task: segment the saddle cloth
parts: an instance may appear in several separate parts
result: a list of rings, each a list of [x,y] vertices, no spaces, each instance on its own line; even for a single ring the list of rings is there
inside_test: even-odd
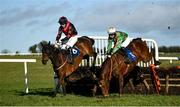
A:
[[[80,55],[80,50],[75,46],[73,46],[72,49],[72,53],[73,57],[76,57]]]
[[[137,61],[136,60],[137,58],[136,57],[132,52],[131,50],[125,47],[122,47],[122,49],[124,52],[127,58],[128,57],[129,58],[131,62]]]

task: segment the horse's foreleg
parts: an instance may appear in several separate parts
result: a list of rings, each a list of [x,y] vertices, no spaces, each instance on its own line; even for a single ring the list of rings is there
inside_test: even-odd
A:
[[[55,86],[53,90],[53,97],[55,97],[60,88],[60,83],[58,74],[55,72],[54,73],[54,86]]]
[[[65,81],[62,81],[62,85],[63,95],[66,95],[66,85]]]
[[[66,86],[65,77],[66,75],[65,74],[67,73],[61,72],[62,73],[60,77],[60,81],[62,88],[62,94],[65,95],[66,95]]]
[[[110,81],[108,79],[105,83],[105,92],[104,97],[109,97],[109,89]]]
[[[66,84],[64,78],[61,78],[60,81],[62,88],[62,94],[65,95],[66,95]]]
[[[59,79],[55,79],[55,87],[53,91],[53,95],[51,96],[56,97],[57,94],[60,88],[60,86]]]
[[[122,96],[123,92],[123,85],[124,84],[123,80],[124,82],[123,75],[120,74],[119,77],[119,95]]]

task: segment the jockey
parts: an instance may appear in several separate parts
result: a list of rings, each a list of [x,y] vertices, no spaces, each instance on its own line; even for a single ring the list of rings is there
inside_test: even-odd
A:
[[[119,49],[123,46],[120,45],[125,41],[128,36],[128,34],[124,32],[118,31],[117,32],[115,27],[109,27],[108,31],[107,31],[109,35],[108,40],[107,54],[109,55],[113,54]]]
[[[108,30],[109,37],[108,40],[107,54],[110,55],[115,53],[115,52],[121,48],[122,50],[125,54],[125,63],[128,64],[135,61],[136,59],[135,55],[133,54],[132,53],[129,49],[125,48],[129,43],[130,41],[128,37],[128,34],[124,32],[118,31],[117,32],[115,27],[110,27]]]
[[[55,46],[58,47],[59,43],[59,40],[61,37],[62,33],[64,33],[66,37],[62,39],[61,39],[62,43],[64,43],[61,48],[62,49],[66,49],[70,50],[70,62],[73,63],[72,52],[72,48],[76,42],[77,42],[78,38],[76,35],[78,34],[76,30],[76,29],[73,24],[69,21],[68,20],[66,17],[62,16],[63,17],[60,17],[58,22],[60,25],[60,26],[58,30],[58,34],[57,34]]]

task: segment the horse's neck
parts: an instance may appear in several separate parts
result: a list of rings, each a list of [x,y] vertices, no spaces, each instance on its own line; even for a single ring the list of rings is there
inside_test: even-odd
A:
[[[54,66],[59,66],[57,64],[58,60],[58,56],[55,54],[54,53],[53,57],[50,58],[51,61]]]
[[[68,53],[67,55],[65,51],[62,51],[58,53],[56,58],[58,59],[60,63],[62,63],[66,60]]]
[[[142,61],[141,54],[142,54],[142,50],[138,50],[140,49],[139,46],[136,45],[136,42],[133,42],[126,47],[131,50],[134,55],[135,55],[137,60],[136,61],[137,64],[139,62]]]

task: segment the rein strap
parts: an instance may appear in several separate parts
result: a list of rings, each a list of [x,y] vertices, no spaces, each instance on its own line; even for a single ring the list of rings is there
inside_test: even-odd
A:
[[[58,70],[61,69],[66,63],[68,58],[67,56],[66,59],[64,63],[60,66],[56,69]]]

